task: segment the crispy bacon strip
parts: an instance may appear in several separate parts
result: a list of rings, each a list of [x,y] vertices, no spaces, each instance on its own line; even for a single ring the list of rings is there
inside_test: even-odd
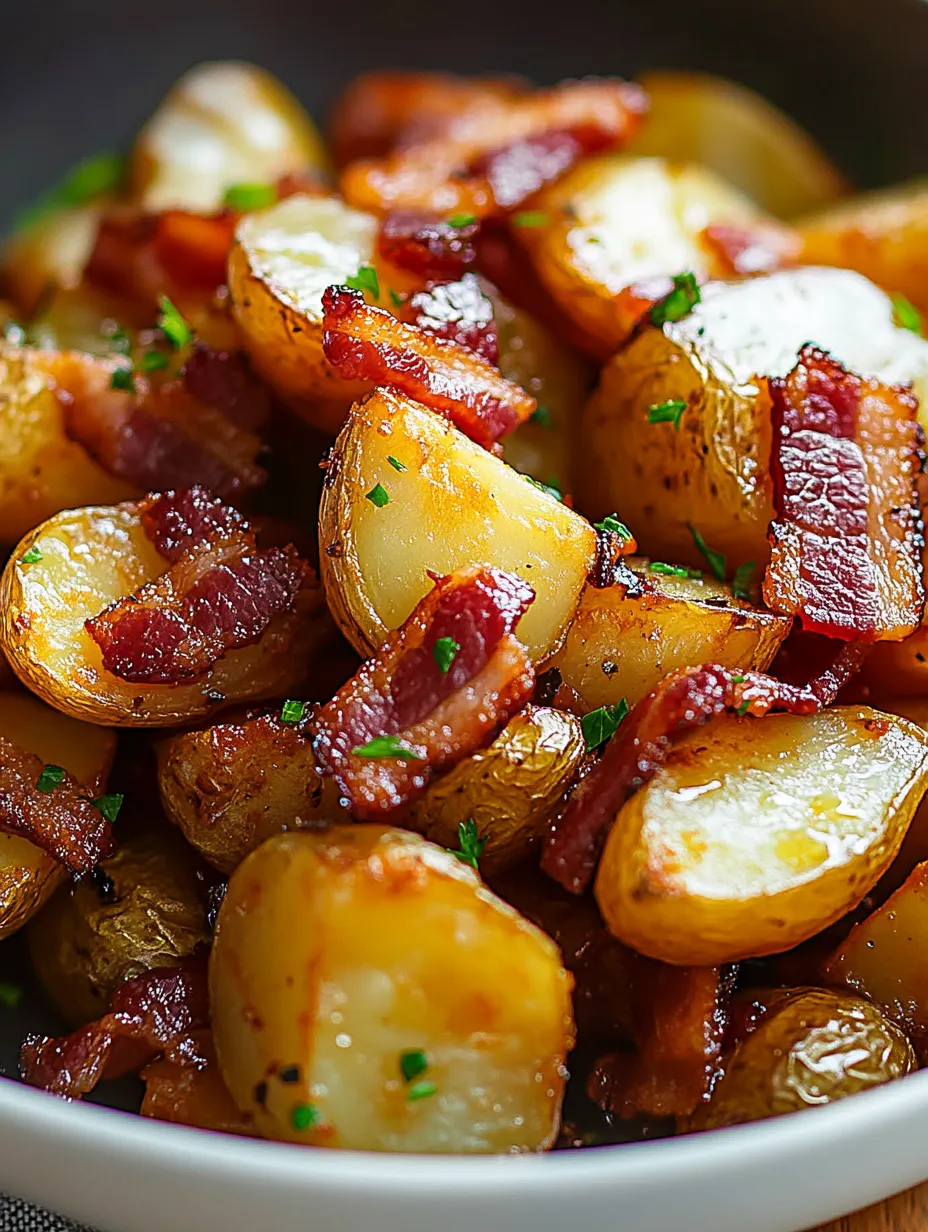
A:
[[[772,610],[798,616],[804,628],[847,640],[901,640],[920,627],[925,601],[921,556],[923,532],[916,486],[921,469],[923,436],[917,421],[917,400],[908,389],[857,376],[810,344],[801,351],[798,364],[786,378],[769,380],[773,414],[771,469],[777,518],[770,525],[771,558],[764,579],[764,600]]]
[[[164,574],[143,586],[135,595],[114,602],[98,616],[87,621],[86,628],[101,649],[103,667],[126,681],[149,684],[179,684],[205,675],[225,654],[258,642],[274,618],[292,610],[300,589],[309,580],[309,571],[292,546],[257,550],[252,528],[232,510],[214,503],[203,491],[165,494],[142,508],[143,527],[172,563]]]
[[[99,810],[93,806],[84,788],[66,772],[51,792],[40,792],[36,785],[45,765],[41,758],[22,749],[4,737],[0,737],[0,830],[19,835],[45,851],[74,875],[86,875],[111,851],[111,825]]]
[[[460,280],[446,283],[429,283],[424,291],[416,293],[409,302],[408,311],[417,327],[465,347],[494,367],[499,365],[499,338],[492,302],[482,289],[479,280],[472,274],[466,272]]]
[[[323,774],[334,777],[358,819],[383,819],[398,812],[425,789],[431,777],[487,743],[531,696],[535,674],[526,650],[512,633],[535,596],[531,588],[516,576],[488,567],[474,567],[440,578],[397,633],[314,717],[310,725],[317,761]],[[404,751],[404,756],[364,755],[355,752],[384,736]],[[458,648],[446,672],[437,661],[435,649],[439,639],[451,639]]]
[[[206,957],[196,957],[177,967],[154,969],[126,981],[115,993],[110,1013],[60,1039],[33,1035],[26,1038],[21,1051],[20,1070],[24,1082],[69,1099],[79,1099],[92,1091],[100,1080],[116,1078],[135,1071],[170,1047],[172,1055],[194,1066],[206,1063],[193,1032],[209,1024],[209,1008]]]
[[[605,838],[618,810],[637,789],[646,784],[663,764],[676,738],[727,710],[760,717],[772,710],[784,710],[794,714],[813,714],[830,704],[843,686],[860,667],[867,648],[854,642],[845,645],[832,666],[808,685],[787,685],[766,675],[749,671],[741,672],[716,664],[681,669],[669,675],[650,695],[637,704],[607,746],[595,768],[582,780],[548,837],[542,859],[542,868],[556,881],[573,893],[581,893],[590,882]]]
[[[397,320],[391,314],[367,304],[359,292],[332,286],[323,295],[324,327],[323,347],[327,358],[346,379],[361,379],[395,387],[450,419],[456,426],[485,448],[491,448],[499,437],[511,432],[536,409],[537,401],[516,384],[503,378],[491,365],[464,347]]]
[[[191,1064],[189,1046],[179,1050],[171,1045],[142,1069],[140,1076],[145,1084],[145,1094],[139,1111],[141,1115],[169,1122],[222,1132],[251,1136],[255,1134],[253,1116],[237,1108],[221,1077],[211,1032],[204,1028],[193,1031],[181,1041],[185,1045],[192,1040],[198,1054],[197,1064]]]
[[[476,255],[474,240],[480,227],[476,221],[460,226],[421,213],[399,212],[388,216],[382,223],[378,236],[378,251],[385,261],[430,280],[457,279],[474,263]]]
[[[423,210],[440,217],[463,213],[481,216],[514,208],[545,182],[564,173],[581,154],[622,145],[636,132],[647,110],[647,98],[638,86],[613,79],[577,81],[507,101],[465,110],[448,122],[440,136],[411,145],[380,160],[356,160],[341,174],[341,191],[352,206],[384,214],[399,210]]]

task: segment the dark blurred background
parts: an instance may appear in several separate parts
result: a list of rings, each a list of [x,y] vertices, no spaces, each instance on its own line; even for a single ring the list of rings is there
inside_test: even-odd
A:
[[[633,76],[644,69],[690,67],[722,73],[760,90],[810,129],[858,184],[877,184],[928,170],[923,104],[925,67],[928,62],[928,5],[922,0],[574,0],[560,7],[545,0],[389,0],[324,3],[320,0],[161,0],[142,6],[127,0],[0,0],[0,228],[17,206],[27,202],[83,155],[125,145],[171,83],[199,60],[235,57],[256,61],[279,75],[322,120],[329,100],[355,74],[374,67],[431,67],[470,72],[517,71],[543,83],[591,72]]]

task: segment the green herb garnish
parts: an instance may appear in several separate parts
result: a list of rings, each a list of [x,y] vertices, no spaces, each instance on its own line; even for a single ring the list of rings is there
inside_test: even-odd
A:
[[[44,766],[36,782],[36,789],[43,794],[51,793],[61,782],[65,773],[64,768],[60,766],[50,764]]]
[[[695,305],[701,301],[701,293],[695,276],[692,272],[686,271],[673,277],[673,290],[651,307],[649,315],[653,324],[660,326],[665,323],[678,321],[687,315]]]
[[[160,311],[157,323],[159,327],[168,339],[176,348],[180,349],[190,344],[193,338],[193,331],[180,312],[168,297],[162,295],[159,299],[159,307]]]
[[[305,711],[305,703],[301,701],[289,699],[283,703],[280,716],[282,721],[286,723],[297,723],[303,718]]]
[[[632,533],[626,525],[618,519],[617,514],[610,514],[605,517],[602,522],[594,523],[595,529],[605,532],[612,532],[617,534],[626,542],[630,541],[633,537]]]
[[[659,575],[698,578],[702,576],[701,570],[693,570],[687,567],[674,565],[659,561],[651,561],[648,565],[648,570]]]
[[[752,578],[756,568],[755,562],[747,562],[737,567],[733,575],[732,590],[734,597],[742,599],[750,598],[750,589]]]
[[[610,739],[629,712],[627,701],[624,697],[619,703],[613,706],[603,706],[583,716],[581,720],[581,727],[587,749],[593,751]]]
[[[124,801],[124,795],[121,793],[112,793],[100,797],[92,801],[93,806],[111,823],[115,823]]]
[[[367,499],[377,508],[381,508],[388,504],[390,499],[388,493],[381,483],[378,482],[369,492],[365,494]]]
[[[896,294],[892,296],[894,323],[900,327],[920,334],[922,327],[922,317],[919,311],[904,295]]]
[[[454,853],[460,861],[469,865],[475,869],[479,869],[479,860],[488,840],[488,836],[480,837],[477,825],[472,817],[460,823],[458,828],[459,850]]]
[[[33,564],[41,561],[43,554],[41,550],[37,545],[33,545],[24,553],[20,559],[21,563],[29,564]]]
[[[251,212],[269,207],[277,203],[278,199],[277,187],[272,184],[250,183],[243,183],[231,186],[226,190],[223,200],[223,206],[239,212]]]
[[[407,1093],[407,1099],[410,1101],[418,1101],[435,1095],[438,1089],[437,1083],[429,1080],[423,1080],[410,1087]]]
[[[103,153],[86,159],[78,163],[60,184],[41,194],[38,199],[19,216],[15,224],[18,228],[31,226],[47,214],[58,209],[81,206],[109,192],[115,191],[121,187],[125,179],[126,163],[124,157],[111,153]]]
[[[744,682],[745,678],[743,675],[732,676],[732,684],[739,684]]]
[[[406,302],[407,296],[404,294],[397,292],[391,288],[387,291],[392,302],[395,307],[401,307]]]
[[[371,266],[365,265],[360,267],[356,275],[346,278],[345,282],[348,287],[362,293],[369,292],[376,301],[380,299],[380,289],[378,276],[376,270]]]
[[[452,216],[447,219],[447,225],[455,229],[462,229],[477,223],[477,217],[473,214],[461,213]]]
[[[512,219],[513,224],[518,227],[541,227],[547,225],[549,220],[549,215],[544,211],[523,211],[515,214]]]
[[[546,428],[552,428],[553,422],[551,412],[549,408],[545,406],[539,406],[532,413],[529,418],[529,422],[534,423]]]
[[[672,423],[675,429],[679,430],[681,419],[687,408],[687,404],[684,400],[672,399],[660,404],[655,404],[650,407],[648,413],[648,424]]]
[[[433,647],[433,657],[442,673],[447,674],[454,660],[461,648],[460,644],[450,637],[442,637],[437,639]]]
[[[400,1070],[405,1082],[410,1083],[427,1070],[428,1064],[426,1053],[422,1050],[410,1050],[400,1054]]]
[[[291,1109],[291,1124],[295,1130],[304,1131],[312,1128],[319,1123],[321,1117],[318,1109],[313,1104],[298,1104]]]
[[[19,985],[6,981],[0,981],[0,1004],[9,1009],[15,1009],[20,1004],[23,994],[23,990]]]
[[[118,367],[111,373],[110,388],[124,392],[136,393],[135,377],[131,367]]]
[[[690,524],[690,531],[696,546],[707,561],[710,571],[717,580],[724,581],[726,573],[726,559],[725,555],[709,548],[700,532]]]
[[[743,717],[748,710],[750,706],[750,701],[745,701],[737,708],[736,713],[739,717]]]
[[[144,354],[140,365],[143,372],[151,372],[166,369],[169,365],[170,361],[168,356],[162,352],[154,351],[149,351]]]
[[[387,455],[387,460],[391,467],[398,472],[404,472],[408,469],[404,464],[395,457],[391,455]]]
[[[534,486],[560,502],[562,502],[562,495],[560,489],[554,484],[546,484],[528,475],[522,475],[526,480]]]
[[[351,750],[352,755],[370,758],[396,758],[409,761],[422,759],[420,754],[406,744],[397,735],[383,735],[372,739],[364,745],[356,747]]]

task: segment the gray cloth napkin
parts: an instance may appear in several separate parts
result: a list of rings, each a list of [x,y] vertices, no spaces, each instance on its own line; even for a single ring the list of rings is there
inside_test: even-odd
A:
[[[0,1232],[93,1232],[93,1230],[31,1205],[19,1199],[0,1195]]]

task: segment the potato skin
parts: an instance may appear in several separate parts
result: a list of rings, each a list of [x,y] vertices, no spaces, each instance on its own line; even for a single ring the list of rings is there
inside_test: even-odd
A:
[[[490,746],[458,763],[449,773],[432,784],[426,794],[414,804],[404,824],[439,845],[456,851],[459,845],[459,826],[472,818],[486,844],[479,859],[483,875],[499,874],[525,861],[539,843],[552,816],[579,773],[587,752],[580,723],[573,715],[545,707],[529,706],[513,718]]]
[[[216,1050],[224,1080],[241,1110],[254,1112],[257,1129],[266,1137],[307,1144],[372,1150],[473,1153],[529,1151],[550,1147],[557,1133],[566,1054],[571,1045],[570,980],[551,941],[488,891],[473,872],[452,855],[414,835],[372,824],[274,836],[234,872],[219,917],[210,966],[210,989]],[[424,1050],[428,1066],[419,1079],[435,1083],[435,1091],[413,1099],[399,1067],[406,1050]],[[316,1119],[308,1125],[293,1116],[295,1107],[312,1104]]]
[[[621,585],[600,589],[587,585],[563,646],[551,663],[589,709],[618,704],[624,698],[630,707],[651,692],[670,670],[710,661],[745,670],[766,671],[789,632],[791,621],[734,597],[730,587],[705,574],[699,578],[679,578],[649,571],[647,559],[629,558],[627,562],[641,580],[639,595]]]
[[[784,951],[816,934],[855,907],[893,861],[928,781],[928,734],[909,722],[862,707],[836,707],[813,716],[724,717],[682,739],[668,756],[665,766],[620,809],[600,863],[594,892],[607,925],[619,939],[643,953],[677,965],[711,965]]]
[[[816,988],[793,990],[777,1000],[755,1030],[737,1046],[708,1103],[689,1119],[686,1128],[693,1130],[719,1128],[826,1104],[901,1077],[917,1068],[913,1049],[901,1031],[866,1000],[845,993]]]
[[[115,991],[125,979],[156,967],[173,966],[210,941],[203,902],[197,884],[195,855],[170,827],[150,825],[122,839],[114,855],[100,862],[103,877],[109,878],[112,886],[101,892],[101,878],[63,886],[29,927],[28,938],[33,967],[45,992],[69,1023],[76,1025],[96,1019],[108,1011]]]

